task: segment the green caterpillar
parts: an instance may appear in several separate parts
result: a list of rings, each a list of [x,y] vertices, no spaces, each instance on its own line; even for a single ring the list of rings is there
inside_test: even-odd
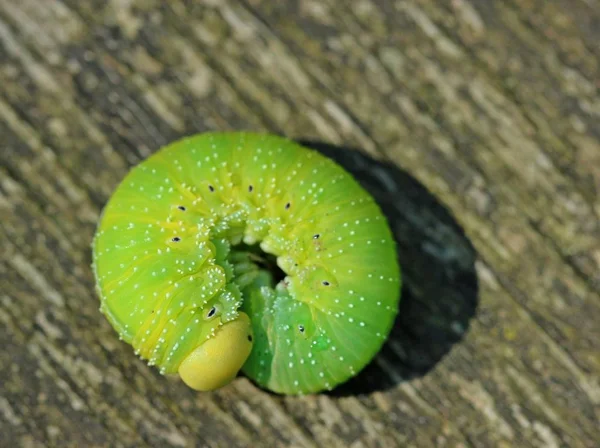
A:
[[[93,265],[102,311],[122,338],[134,347],[136,353],[166,374],[178,373],[185,383],[196,390],[212,390],[231,382],[240,371],[262,387],[283,394],[306,394],[333,388],[358,373],[377,354],[390,331],[398,310],[400,279],[395,243],[387,223],[375,201],[348,173],[327,157],[278,136],[232,132],[202,134],[180,140],[165,147],[131,170],[106,205],[93,243]],[[274,262],[284,274],[277,278]]]

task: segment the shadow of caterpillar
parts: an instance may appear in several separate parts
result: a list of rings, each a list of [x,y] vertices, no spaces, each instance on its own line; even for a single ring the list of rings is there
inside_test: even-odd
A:
[[[280,137],[247,133],[207,133],[174,142],[132,169],[111,197],[102,215],[93,246],[93,265],[103,312],[122,338],[134,347],[136,353],[166,374],[178,373],[189,386],[200,391],[218,388],[230,382],[240,370],[261,386],[277,393],[304,394],[330,389],[356,375],[379,351],[392,328],[398,309],[400,290],[400,271],[396,255],[396,244],[386,220],[375,200],[350,174],[326,156]]]
[[[414,177],[394,164],[369,157],[356,148],[340,147],[321,142],[300,140],[300,144],[316,150],[335,161],[353,176],[377,202],[387,219],[397,244],[398,260],[402,260],[402,298],[393,328],[376,358],[357,375],[327,394],[338,396],[366,394],[395,387],[399,383],[428,374],[464,337],[478,308],[478,279],[475,267],[477,253],[461,226],[446,207]]]

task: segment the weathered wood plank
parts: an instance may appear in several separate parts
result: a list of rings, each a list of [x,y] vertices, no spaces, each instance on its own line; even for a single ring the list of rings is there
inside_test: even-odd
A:
[[[600,414],[600,188],[599,3],[590,0],[497,2],[413,0],[407,1],[210,1],[200,2],[143,0],[102,2],[11,0],[0,4],[0,316],[2,322],[0,362],[0,445],[195,446],[597,446]],[[99,313],[90,267],[90,243],[100,210],[128,168],[176,137],[208,129],[262,129],[313,142],[328,142],[339,146],[316,145],[352,170],[381,203],[397,235],[405,282],[401,313],[391,339],[367,371],[333,393],[310,397],[281,397],[261,391],[243,377],[218,392],[195,394],[175,379],[165,379],[136,359]]]

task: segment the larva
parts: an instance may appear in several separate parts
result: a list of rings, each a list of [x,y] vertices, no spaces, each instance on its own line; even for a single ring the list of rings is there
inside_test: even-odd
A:
[[[329,158],[281,137],[249,133],[204,133],[169,144],[132,169],[113,194],[103,211],[93,244],[93,265],[102,311],[120,336],[134,348],[136,353],[165,374],[178,373],[187,385],[197,390],[211,390],[229,383],[241,371],[262,387],[278,393],[303,394],[330,389],[354,376],[374,357],[389,334],[399,307],[400,275],[395,244],[387,222],[373,198],[347,172]]]

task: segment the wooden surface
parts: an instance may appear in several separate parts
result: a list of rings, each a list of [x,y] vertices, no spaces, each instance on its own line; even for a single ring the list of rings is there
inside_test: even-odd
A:
[[[347,0],[245,0],[163,1],[153,0],[1,0],[0,13],[0,446],[352,446],[597,447],[600,443],[600,69],[600,2],[596,0]],[[128,168],[177,137],[209,129],[258,129],[310,141],[350,169],[380,201],[398,238],[405,283],[399,320],[385,349],[359,377],[332,393],[298,398],[269,394],[242,377],[215,393],[194,393],[176,379],[166,379],[135,357],[99,312],[90,265],[90,244],[101,209]]]

